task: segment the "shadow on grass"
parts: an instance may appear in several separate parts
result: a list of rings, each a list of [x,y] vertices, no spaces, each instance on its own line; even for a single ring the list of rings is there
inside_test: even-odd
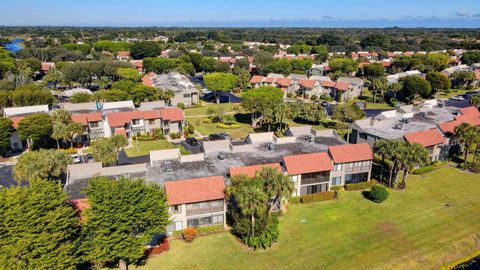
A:
[[[234,116],[236,121],[239,123],[251,125],[251,117],[250,113],[236,113]]]
[[[373,202],[374,202],[373,199],[371,192],[367,190],[363,190],[365,191],[362,191],[362,194],[364,198],[369,200]]]

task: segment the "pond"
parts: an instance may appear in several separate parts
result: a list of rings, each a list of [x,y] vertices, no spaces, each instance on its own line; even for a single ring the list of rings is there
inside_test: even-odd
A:
[[[5,44],[5,49],[13,53],[17,53],[19,51],[23,49],[23,45],[21,44],[25,41],[22,39],[14,39],[9,42],[10,43]]]
[[[478,256],[469,261],[461,264],[454,267],[453,270],[473,270],[480,269],[480,256]]]

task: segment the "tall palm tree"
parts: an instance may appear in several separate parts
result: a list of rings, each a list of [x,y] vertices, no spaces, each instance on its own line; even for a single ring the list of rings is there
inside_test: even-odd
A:
[[[399,156],[404,146],[404,142],[400,141],[379,140],[375,144],[374,148],[377,154],[381,155],[383,163],[386,164],[386,160],[390,161],[389,168],[389,185],[391,188],[393,184],[392,180],[394,175],[397,171],[399,166]],[[383,176],[383,166],[382,168],[382,178]]]
[[[281,199],[290,197],[293,192],[295,188],[293,183],[289,176],[285,175],[281,172],[279,172],[276,168],[265,166],[262,170],[258,172],[256,176],[257,180],[263,182],[264,186],[269,198],[273,197],[273,201],[269,204],[268,209],[268,216],[272,213],[275,205],[279,203]]]
[[[240,175],[232,178],[232,184],[227,191],[229,195],[234,197],[242,213],[246,215],[250,216],[251,222],[251,237],[255,236],[255,216],[262,212],[265,208],[266,204],[268,200],[268,196],[265,191],[261,181],[259,181],[256,179],[250,179],[244,175]]]
[[[475,131],[473,127],[469,124],[467,123],[463,123],[461,124],[455,128],[455,132],[458,139],[463,145],[464,149],[464,162],[468,161],[469,150],[472,144],[476,139],[476,135],[478,136]]]
[[[166,89],[168,90],[160,90],[159,95],[159,99],[164,100],[166,104],[170,106],[171,105],[171,101],[175,96],[175,92],[172,90]]]
[[[400,185],[402,189],[406,188],[406,182],[410,171],[417,166],[421,166],[421,165],[425,164],[428,159],[428,151],[421,145],[417,143],[408,144],[410,143],[405,143],[400,152],[399,159],[400,164],[402,169],[404,173],[402,179],[402,181]]]
[[[480,126],[477,126],[473,128],[473,132],[476,134],[472,137],[474,137],[474,141],[473,142],[476,146],[474,153],[473,163],[474,162],[478,159],[477,158],[479,153],[480,147]]]

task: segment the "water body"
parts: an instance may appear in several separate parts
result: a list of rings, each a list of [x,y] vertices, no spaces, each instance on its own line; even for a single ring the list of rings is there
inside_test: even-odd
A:
[[[23,45],[21,44],[25,41],[22,39],[13,39],[15,40],[11,40],[9,43],[5,44],[5,49],[11,52],[16,54],[19,51],[23,49]]]
[[[480,256],[475,257],[477,258],[472,259],[472,260],[461,264],[456,266],[453,270],[476,270],[480,269]]]

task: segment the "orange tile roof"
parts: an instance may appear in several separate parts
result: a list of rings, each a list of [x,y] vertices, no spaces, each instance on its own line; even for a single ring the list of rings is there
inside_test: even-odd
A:
[[[51,62],[42,62],[41,65],[41,70],[45,72],[49,71],[50,69],[55,67],[55,63]]]
[[[473,106],[469,106],[471,107],[462,108],[459,110],[462,115],[467,115],[476,117],[480,117],[480,113],[478,109],[475,107]]]
[[[168,181],[164,184],[169,205],[175,205],[217,200],[225,198],[225,184],[223,176],[214,176],[210,177],[175,181]]]
[[[258,83],[262,82],[265,77],[263,76],[255,75],[250,79],[250,83]]]
[[[263,167],[270,167],[275,168],[278,172],[282,172],[282,169],[279,163],[268,163],[270,164],[255,165],[251,166],[235,167],[230,168],[229,171],[231,176],[241,175],[245,175],[250,178],[254,178],[256,175],[257,171],[261,171]]]
[[[443,132],[447,134],[455,134],[455,130],[456,126],[460,125],[461,123],[461,122],[457,120],[452,120],[454,121],[450,121],[437,124],[442,131]]]
[[[147,74],[142,77],[142,82],[144,85],[153,87],[153,77],[157,75],[153,72],[151,72]]]
[[[348,91],[350,84],[351,83],[345,82],[336,82],[335,88],[337,88],[337,90],[342,91]]]
[[[130,51],[118,51],[118,54],[116,54],[120,57],[130,57]]]
[[[130,64],[138,68],[143,68],[143,60],[130,60]]]
[[[86,125],[90,122],[97,122],[102,121],[102,117],[101,113],[97,112],[99,113],[76,114],[72,115],[71,117],[72,121],[79,123],[83,124],[81,125]]]
[[[314,88],[316,83],[318,83],[314,80],[310,80],[309,79],[305,80],[299,80],[298,83],[299,84],[306,88],[310,88],[310,89]]]
[[[434,145],[441,144],[445,143],[445,140],[441,133],[435,128],[436,129],[433,129],[422,131],[411,133],[405,134],[405,140],[410,143],[418,143],[425,147],[433,146]]]
[[[317,172],[329,171],[333,170],[333,166],[329,157],[325,151],[320,153],[302,154],[298,155],[286,156],[283,158],[288,174],[291,175],[303,174]]]
[[[270,77],[266,77],[264,80],[264,82],[269,83],[273,83],[274,82],[276,78]]]
[[[12,125],[14,129],[17,129],[20,122],[22,120],[26,117],[22,116],[16,116],[18,117],[14,117],[8,118],[12,121]]]
[[[475,72],[475,80],[480,80],[480,69],[477,69],[473,72]]]
[[[126,111],[124,112],[116,112],[108,113],[106,117],[108,123],[110,127],[122,127],[126,124],[129,123],[134,119],[144,119],[142,111]]]
[[[371,147],[366,143],[361,144],[350,144],[334,146],[329,146],[329,151],[335,163],[344,163],[360,161],[371,160],[373,159],[373,153]]]
[[[117,135],[121,135],[125,136],[127,135],[126,132],[125,128],[121,127],[123,128],[116,128],[114,132],[116,136]]]
[[[291,83],[291,79],[289,78],[277,78],[275,82],[281,86],[284,87],[288,87]]]
[[[144,119],[148,120],[155,119],[160,119],[161,117],[160,110],[146,110],[148,111],[143,111],[143,115]]]
[[[85,210],[89,208],[90,208],[90,206],[88,200],[89,199],[80,199],[76,200],[71,200],[70,202],[77,211],[80,216],[80,220],[83,221],[85,221]]]
[[[172,121],[180,121],[184,120],[185,116],[184,117],[184,112],[182,109],[175,107],[171,107],[169,108],[164,108],[160,109],[160,114],[162,119]]]
[[[322,81],[321,84],[322,87],[334,88],[336,84],[336,82],[334,81]]]

